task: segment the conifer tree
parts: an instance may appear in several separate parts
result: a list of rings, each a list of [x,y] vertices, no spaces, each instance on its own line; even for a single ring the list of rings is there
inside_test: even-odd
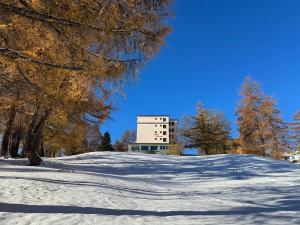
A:
[[[300,151],[300,109],[294,116],[294,121],[295,122],[291,123],[292,131],[292,138],[294,146],[293,146],[296,151]]]
[[[102,152],[103,151],[112,151],[114,150],[111,143],[111,139],[110,135],[108,131],[106,131],[103,136],[103,137],[100,148]]]
[[[241,146],[245,153],[253,153],[259,155],[264,155],[265,153],[264,149],[265,141],[262,135],[260,128],[261,118],[260,111],[260,107],[263,101],[263,94],[260,85],[250,77],[247,77],[244,83],[241,88],[240,95],[242,98],[239,103],[238,108],[236,113],[238,117],[237,122],[239,128],[239,132],[240,136]]]
[[[1,123],[6,124],[2,154],[7,154],[10,145],[17,116],[23,116],[24,126],[26,133],[24,137],[24,152],[28,157],[31,165],[38,165],[42,161],[39,155],[44,144],[45,131],[50,127],[54,131],[56,139],[64,139],[64,130],[74,126],[81,126],[84,133],[87,120],[92,119],[101,122],[109,116],[111,105],[106,103],[107,98],[111,95],[111,90],[107,89],[107,83],[121,84],[128,79],[136,77],[136,72],[146,64],[158,51],[171,29],[167,22],[167,18],[172,15],[169,0],[142,1],[138,0],[110,1],[103,0],[69,1],[46,1],[42,0],[32,1],[18,1],[8,0],[0,2],[0,116],[6,120]],[[52,142],[48,138],[53,136],[47,135],[47,144]],[[64,123],[58,123],[59,119],[63,119]],[[56,144],[61,145],[62,141],[57,141]],[[14,114],[15,108],[18,115]]]
[[[200,102],[197,108],[197,115],[185,120],[189,121],[189,125],[185,125],[183,129],[183,136],[186,147],[194,147],[198,148],[206,154],[208,155],[213,154],[218,154],[225,153],[226,148],[226,144],[230,137],[230,127],[227,121],[221,113],[206,109]]]
[[[280,110],[277,109],[275,100],[268,96],[265,96],[263,102],[260,107],[261,118],[260,127],[260,135],[264,138],[265,142],[265,153],[273,158],[278,159],[283,159],[283,153],[290,151],[290,144],[288,138],[289,132],[287,124],[282,119]]]
[[[268,96],[267,96],[262,92],[260,84],[248,76],[242,86],[240,94],[242,98],[240,102],[236,113],[238,116],[237,123],[239,127],[241,146],[244,153],[253,154],[264,156],[268,155],[274,158],[278,159],[282,158],[282,154],[290,149],[288,138],[288,126],[284,123],[279,110],[277,109],[275,100]]]

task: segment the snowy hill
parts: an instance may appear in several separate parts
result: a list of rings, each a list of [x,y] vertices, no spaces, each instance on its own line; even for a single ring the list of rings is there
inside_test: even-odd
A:
[[[141,225],[146,224],[191,224],[195,225],[199,224],[300,224],[300,166],[286,162],[277,161],[248,155],[225,155],[201,157],[183,157],[120,153],[89,153],[83,155],[53,159],[47,159],[41,167],[29,167],[26,160],[0,160],[0,224],[16,225],[21,224],[59,224],[63,225],[74,224],[117,224]]]

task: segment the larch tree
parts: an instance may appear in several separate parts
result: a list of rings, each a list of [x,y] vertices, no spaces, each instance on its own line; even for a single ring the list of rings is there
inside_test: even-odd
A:
[[[261,89],[260,85],[250,77],[247,77],[244,82],[241,88],[240,93],[241,99],[237,108],[236,115],[238,116],[237,123],[239,127],[240,141],[243,152],[248,153],[253,153],[259,155],[265,155],[265,140],[260,129],[261,119],[260,107],[263,102],[264,96]]]
[[[230,134],[231,130],[228,121],[223,117],[222,113],[211,110],[206,109],[200,102],[197,108],[197,112],[196,116],[190,117],[189,119],[185,119],[185,124],[183,130],[183,137],[186,147],[194,147],[198,148],[206,154],[208,155],[225,153],[227,143],[230,138]]]
[[[259,83],[248,76],[242,86],[240,94],[242,98],[241,99],[236,113],[238,117],[237,122],[239,129],[240,139],[242,151],[243,153],[256,154],[261,156],[265,156],[267,155],[277,159],[280,159],[284,153],[290,150],[290,146],[288,138],[288,127],[281,117],[281,112],[277,109],[275,100],[264,94]]]
[[[0,88],[3,93],[2,98],[9,102],[9,108],[1,109],[1,113],[7,114],[2,118],[7,118],[5,131],[8,137],[12,137],[12,130],[15,123],[15,111],[23,116],[25,131],[24,151],[32,165],[38,165],[42,161],[39,155],[43,154],[43,133],[46,128],[52,127],[51,121],[57,121],[56,116],[67,118],[66,126],[71,123],[82,124],[80,120],[87,122],[91,120],[102,122],[108,115],[112,105],[106,103],[110,90],[105,88],[107,83],[121,83],[125,80],[135,76],[136,72],[156,54],[170,30],[170,26],[166,22],[171,15],[170,4],[169,0],[137,0],[111,1],[97,0],[71,1],[67,0],[59,1],[47,1],[43,0],[31,1],[21,1],[5,0],[0,2],[0,65],[5,67],[9,73],[0,73]],[[12,90],[10,83],[16,84],[16,90],[22,90],[20,101],[16,91]],[[61,127],[63,134],[67,127]],[[20,78],[22,82],[15,82]]]
[[[260,135],[264,138],[265,142],[265,150],[266,154],[276,159],[282,159],[284,154],[290,151],[291,146],[289,140],[289,129],[288,124],[283,121],[280,110],[277,109],[275,100],[268,96],[265,96],[263,102],[260,107],[260,112],[262,117],[260,124]]]
[[[299,151],[300,151],[300,109],[294,116],[294,120],[291,124],[292,136],[294,150]]]

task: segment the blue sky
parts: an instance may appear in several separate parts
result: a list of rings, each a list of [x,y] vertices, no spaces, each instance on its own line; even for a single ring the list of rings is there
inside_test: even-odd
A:
[[[102,132],[108,130],[111,134],[113,140],[120,137],[126,129],[136,130],[136,114],[168,114],[175,118],[181,120],[184,115],[193,115],[198,101],[203,102],[206,107],[223,111],[232,125],[233,131],[233,136],[237,136],[234,112],[238,101],[238,90],[247,74],[262,83],[263,88],[266,93],[275,97],[278,101],[278,106],[282,111],[284,118],[289,121],[300,105],[300,0],[177,0],[173,7],[176,15],[172,22],[174,32],[167,38],[167,45],[162,48],[160,52],[141,72],[137,82],[128,84],[125,89],[126,97],[117,102],[118,111],[112,114],[113,119],[107,122],[101,127]]]

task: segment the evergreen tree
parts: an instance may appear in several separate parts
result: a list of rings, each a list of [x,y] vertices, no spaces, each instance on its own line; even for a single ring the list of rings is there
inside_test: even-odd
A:
[[[230,137],[230,128],[229,124],[226,120],[221,113],[210,110],[205,109],[203,105],[200,103],[197,109],[197,114],[196,116],[185,119],[185,124],[183,130],[183,136],[186,147],[197,147],[206,154],[210,155],[211,154],[218,154],[225,153],[227,143]]]
[[[114,151],[114,150],[111,143],[111,139],[110,135],[108,131],[107,130],[104,134],[100,147],[101,151]]]

